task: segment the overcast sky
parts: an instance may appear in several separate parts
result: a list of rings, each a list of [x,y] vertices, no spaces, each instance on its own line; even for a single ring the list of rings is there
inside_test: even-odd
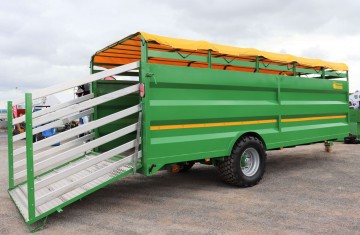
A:
[[[241,47],[250,47],[280,53],[288,53],[300,56],[347,63],[349,67],[351,91],[360,90],[360,1],[354,0],[331,1],[327,0],[271,0],[232,1],[192,0],[125,1],[117,0],[86,1],[82,0],[34,0],[30,1],[14,0],[0,0],[0,108],[4,107],[6,101],[15,97],[20,92],[42,88],[64,81],[76,79],[88,74],[90,57],[96,51],[119,39],[138,31],[143,31],[166,36],[207,41]]]

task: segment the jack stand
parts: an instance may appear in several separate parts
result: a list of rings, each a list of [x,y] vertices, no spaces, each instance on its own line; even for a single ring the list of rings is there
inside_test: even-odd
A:
[[[333,150],[333,145],[334,145],[333,141],[325,141],[324,144],[326,153],[327,152],[332,152]]]

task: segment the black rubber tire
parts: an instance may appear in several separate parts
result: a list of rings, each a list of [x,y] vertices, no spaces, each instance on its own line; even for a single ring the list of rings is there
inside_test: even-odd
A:
[[[352,144],[356,142],[357,136],[349,136],[344,138],[344,143],[347,144]]]
[[[264,146],[262,142],[258,138],[251,136],[245,136],[238,140],[234,146],[232,151],[231,156],[225,158],[224,161],[219,162],[217,166],[222,180],[229,184],[234,185],[240,187],[250,187],[256,185],[262,178],[265,172],[266,160],[266,155]],[[240,165],[240,160],[243,153],[247,148],[254,148],[258,152],[260,161],[258,169],[254,175],[250,176],[246,176],[242,171]]]
[[[33,136],[33,143],[34,143],[41,140],[45,138],[44,135],[43,137],[41,133],[39,133],[34,135]]]
[[[196,162],[190,161],[189,162],[179,163],[180,167],[180,171],[178,172],[182,172],[181,173],[189,171],[193,166],[195,163]]]
[[[21,133],[18,129],[14,129],[16,130],[13,130],[13,134],[14,136],[20,134]]]

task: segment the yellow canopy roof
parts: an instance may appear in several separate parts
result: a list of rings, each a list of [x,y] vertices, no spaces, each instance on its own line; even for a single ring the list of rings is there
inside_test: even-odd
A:
[[[190,54],[203,56],[207,56],[207,50],[212,50],[212,56],[219,58],[223,58],[227,60],[234,60],[255,61],[256,57],[260,57],[260,62],[270,64],[288,65],[297,61],[297,68],[313,69],[318,70],[322,68],[340,71],[348,71],[347,65],[343,63],[339,63],[329,62],[317,59],[302,58],[287,54],[272,53],[251,48],[242,48],[211,43],[203,40],[199,41],[173,38],[161,36],[144,32],[138,32],[108,46],[96,53],[93,58],[93,64],[102,67],[109,68],[133,62],[141,59],[141,36],[148,42],[148,48],[151,50],[157,50],[171,52],[176,51],[180,53]],[[158,58],[150,57],[149,63],[165,64],[179,66],[189,66],[189,61],[181,60]],[[293,72],[285,71],[271,71],[271,69],[262,69],[259,71],[263,73],[286,74],[291,75]],[[252,71],[252,68],[247,68],[236,66],[230,66],[226,70]],[[207,67],[206,63],[196,62],[192,62],[191,67]],[[224,65],[213,64],[213,69],[224,69]]]
[[[288,54],[282,54],[263,51],[251,48],[242,48],[222,45],[216,44],[201,40],[200,41],[181,39],[166,37],[148,33],[144,32],[140,32],[144,39],[148,41],[154,41],[160,44],[169,46],[175,48],[193,50],[210,50],[224,54],[235,56],[261,56],[270,60],[279,62],[284,63],[289,63],[296,62],[301,65],[312,67],[324,67],[324,68],[342,71],[348,71],[348,66],[344,63],[338,63],[325,61],[318,59],[313,59],[298,57]]]

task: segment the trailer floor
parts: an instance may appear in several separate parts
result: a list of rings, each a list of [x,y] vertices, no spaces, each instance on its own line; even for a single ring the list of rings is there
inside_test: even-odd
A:
[[[322,144],[317,144],[268,153],[268,166],[264,178],[258,186],[245,189],[231,187],[221,182],[215,168],[210,166],[195,165],[189,172],[182,174],[170,174],[166,172],[160,172],[150,178],[140,175],[130,176],[106,187],[65,208],[62,213],[49,216],[46,227],[35,234],[202,234],[277,233],[314,234],[360,234],[360,145],[345,145],[341,143],[335,143],[335,152],[326,153]],[[0,132],[0,234],[27,234],[28,230],[7,192],[7,159],[6,134]]]

